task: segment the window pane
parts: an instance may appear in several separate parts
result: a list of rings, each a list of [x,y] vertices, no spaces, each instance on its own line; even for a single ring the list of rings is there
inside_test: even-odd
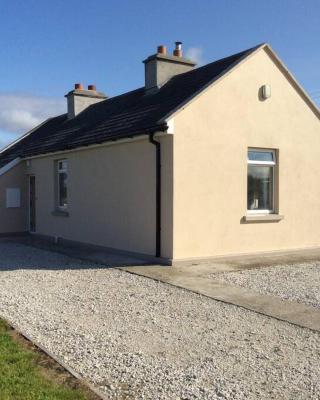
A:
[[[60,173],[59,172],[58,177],[59,183],[58,181],[59,189],[59,206],[62,207],[66,207],[67,205],[67,174],[65,173]]]
[[[269,151],[259,151],[249,150],[248,153],[248,159],[251,161],[265,161],[270,162],[274,161],[274,156],[273,152]]]
[[[273,166],[264,166],[248,165],[248,200],[247,204],[248,210],[273,210]]]

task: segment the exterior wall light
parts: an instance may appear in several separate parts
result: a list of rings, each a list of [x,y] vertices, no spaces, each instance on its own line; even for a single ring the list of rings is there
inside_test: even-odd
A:
[[[271,97],[271,86],[269,85],[263,85],[261,88],[261,94],[263,99],[267,99]]]

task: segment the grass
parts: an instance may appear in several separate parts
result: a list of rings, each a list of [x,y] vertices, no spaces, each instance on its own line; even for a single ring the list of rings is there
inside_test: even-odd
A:
[[[8,326],[4,321],[0,320],[0,400],[95,400],[99,398],[91,392],[79,381],[72,376],[53,360]]]

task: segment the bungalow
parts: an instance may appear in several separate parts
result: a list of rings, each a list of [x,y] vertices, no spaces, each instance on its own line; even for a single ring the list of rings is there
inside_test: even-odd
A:
[[[80,83],[67,94],[68,113],[49,119],[0,152],[0,234],[4,235],[28,232],[63,242],[101,246],[117,251],[157,257],[166,263],[189,259],[204,259],[217,256],[320,247],[320,111],[267,43],[197,68],[195,63],[182,56],[181,42],[177,42],[173,55],[168,55],[164,46],[158,46],[157,53],[145,59],[145,86],[110,99],[91,84],[86,91]]]

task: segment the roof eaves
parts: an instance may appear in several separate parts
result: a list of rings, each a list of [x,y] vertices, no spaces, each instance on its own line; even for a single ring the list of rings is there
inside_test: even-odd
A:
[[[115,142],[119,140],[127,139],[131,139],[140,136],[149,135],[156,132],[163,132],[167,131],[168,127],[166,123],[161,123],[163,124],[159,124],[145,128],[143,131],[139,130],[140,131],[133,131],[119,135],[110,136],[107,140],[98,141],[86,144],[72,145],[66,146],[60,149],[48,152],[41,152],[41,151],[26,155],[20,159],[25,160],[31,159],[35,157],[41,157],[59,153],[60,154],[66,152],[78,151],[80,149],[101,146],[105,145],[110,142]]]

